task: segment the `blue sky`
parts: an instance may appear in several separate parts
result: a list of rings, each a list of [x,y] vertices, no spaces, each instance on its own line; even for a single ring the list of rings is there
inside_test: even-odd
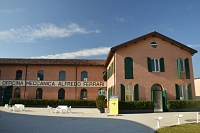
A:
[[[200,0],[186,0],[182,1],[174,0],[163,1],[159,0],[97,0],[35,0],[21,0],[13,1],[1,0],[0,9],[0,44],[1,48],[0,57],[3,58],[67,58],[90,59],[106,59],[110,47],[111,47],[148,33],[154,30],[173,39],[200,51]],[[195,77],[200,77],[200,59],[200,52],[199,52],[193,56],[193,65]]]

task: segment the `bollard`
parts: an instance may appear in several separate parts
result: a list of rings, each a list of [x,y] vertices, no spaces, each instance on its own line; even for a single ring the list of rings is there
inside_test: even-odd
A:
[[[154,117],[155,120],[157,120],[157,127],[160,128],[160,119],[161,121],[162,117]]]
[[[198,122],[200,112],[197,112],[197,124]]]
[[[176,124],[182,124],[180,122],[180,118],[184,115],[181,114],[180,115],[176,115],[174,116],[178,117],[178,123]]]

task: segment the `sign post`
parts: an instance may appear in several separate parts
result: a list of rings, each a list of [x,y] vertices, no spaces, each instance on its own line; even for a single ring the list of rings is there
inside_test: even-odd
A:
[[[109,100],[110,110],[110,114],[118,115],[118,96],[116,95],[114,96],[110,96],[110,102]]]

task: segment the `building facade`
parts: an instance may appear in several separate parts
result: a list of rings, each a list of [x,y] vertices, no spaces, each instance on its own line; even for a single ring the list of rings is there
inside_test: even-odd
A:
[[[178,100],[195,99],[195,91],[193,70],[192,61],[192,55],[198,52],[197,51],[189,47],[159,33],[155,31],[147,34],[126,42],[113,47],[110,50],[106,60],[93,60],[49,59],[0,59],[0,68],[1,72],[0,79],[0,85],[2,90],[9,86],[13,86],[12,97],[48,99],[85,99],[94,100],[98,94],[106,94],[109,101],[110,95],[118,95],[120,101],[149,100],[153,100],[155,104],[155,109],[156,109],[162,112],[167,100]]]
[[[198,100],[200,100],[200,78],[196,78],[194,81],[195,86],[196,98]]]

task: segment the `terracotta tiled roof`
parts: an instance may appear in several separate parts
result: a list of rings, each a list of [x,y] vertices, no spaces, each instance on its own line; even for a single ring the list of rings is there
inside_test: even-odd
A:
[[[105,62],[105,60],[95,59],[97,60],[83,59],[35,59],[29,58],[31,59],[25,58],[27,59],[15,58],[0,58],[0,65],[56,65],[60,66],[58,65],[67,66],[76,66],[74,65],[81,66],[104,66]]]
[[[144,40],[149,37],[152,36],[154,37],[155,36],[160,38],[165,41],[169,41],[168,42],[181,48],[186,50],[192,54],[192,55],[198,52],[198,51],[187,46],[181,43],[170,38],[155,31],[151,32],[142,36],[139,37],[123,43],[115,46],[111,48],[107,57],[105,65],[107,66],[109,62],[112,57],[112,54],[117,50],[123,47],[125,47],[129,45],[130,44],[136,43],[137,42],[141,40]]]

